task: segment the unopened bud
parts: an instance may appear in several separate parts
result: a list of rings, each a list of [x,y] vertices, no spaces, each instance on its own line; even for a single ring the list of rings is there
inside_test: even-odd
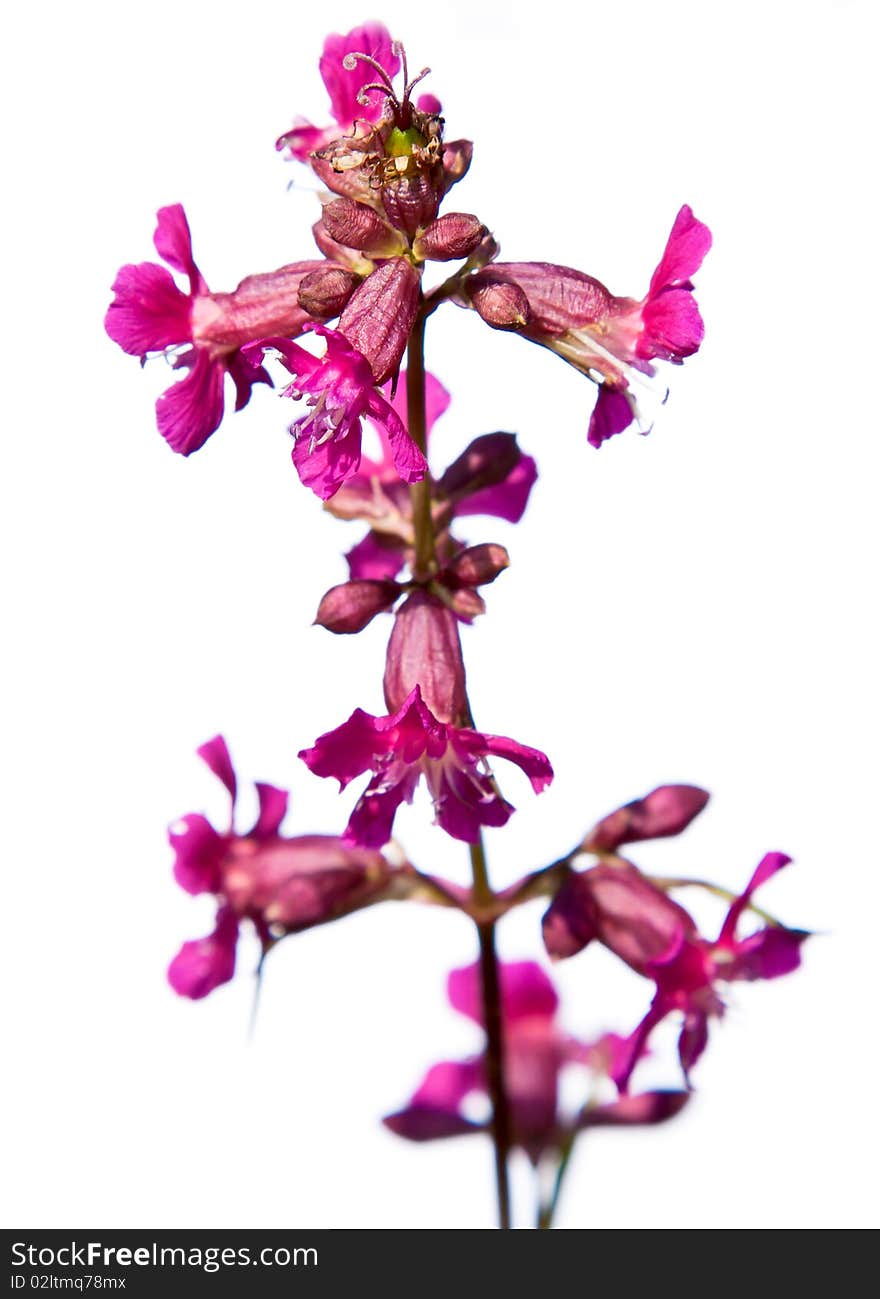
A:
[[[390,712],[395,712],[418,684],[426,706],[440,722],[461,725],[466,715],[465,673],[456,615],[436,597],[420,591],[411,595],[397,612],[388,647],[384,683],[385,697]]]
[[[299,289],[299,304],[312,316],[322,321],[341,314],[361,278],[352,272],[335,265],[328,263],[309,274],[301,281]]]
[[[399,232],[392,229],[372,207],[342,196],[324,205],[322,220],[326,231],[334,241],[346,247],[356,249],[370,255],[384,258],[399,255],[404,251],[405,244]]]
[[[314,623],[338,634],[349,634],[359,632],[379,613],[391,607],[401,591],[395,582],[363,579],[347,582],[330,589],[321,600]]]
[[[420,275],[407,259],[395,258],[380,266],[360,284],[343,312],[339,324],[339,331],[369,362],[377,384],[382,384],[396,372],[408,342],[418,306]]]
[[[433,221],[414,242],[413,249],[415,256],[422,260],[449,261],[467,257],[481,244],[488,231],[475,215],[464,213],[447,213]]]
[[[493,582],[497,576],[509,566],[509,556],[505,547],[492,543],[483,543],[468,548],[459,553],[448,567],[447,572],[454,580],[466,587],[474,587]]]
[[[485,322],[493,328],[502,329],[521,329],[528,323],[530,315],[529,301],[524,291],[516,284],[505,281],[498,281],[486,278],[468,286],[468,295],[474,308]]]

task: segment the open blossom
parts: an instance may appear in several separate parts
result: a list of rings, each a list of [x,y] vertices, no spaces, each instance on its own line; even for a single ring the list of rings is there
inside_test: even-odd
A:
[[[219,900],[215,929],[206,938],[185,942],[167,971],[170,984],[180,994],[197,1000],[233,977],[239,930],[243,920],[252,922],[264,950],[282,936],[330,921],[388,895],[397,884],[406,889],[406,871],[394,871],[379,853],[344,844],[339,838],[325,835],[281,836],[278,831],[287,809],[287,793],[268,784],[256,784],[260,810],[255,825],[245,834],[236,833],[232,826],[238,785],[225,742],[219,735],[197,751],[229,792],[231,804],[230,829],[221,833],[201,814],[188,814],[170,827],[169,839],[175,855],[174,875],[181,887],[191,894],[212,893]]]
[[[521,767],[537,794],[550,783],[553,773],[547,756],[512,740],[441,722],[424,703],[419,685],[414,687],[398,709],[386,717],[375,717],[358,708],[344,724],[319,738],[314,746],[299,755],[316,775],[336,777],[344,789],[352,780],[368,771],[375,773],[352,812],[343,838],[345,842],[378,849],[390,839],[396,811],[402,802],[411,802],[418,782],[424,778],[433,800],[436,821],[451,837],[468,842],[477,841],[481,827],[505,825],[514,809],[500,794],[484,762],[491,756],[505,759]]]
[[[477,437],[431,486],[432,509],[436,555],[448,565],[466,546],[449,531],[454,518],[483,514],[515,523],[521,519],[538,474],[535,460],[521,451],[513,434],[498,432]],[[373,422],[380,439],[380,459],[365,460],[327,504],[327,509],[338,518],[368,522],[371,530],[347,554],[351,578],[386,581],[396,578],[405,564],[413,564],[414,530],[411,497],[395,466],[392,448],[381,425]],[[450,394],[433,374],[425,374],[426,431],[429,441],[434,424],[449,408]],[[384,392],[403,424],[407,424],[406,371],[402,371],[395,393],[388,384]]]
[[[246,363],[241,354],[242,345],[270,334],[297,335],[311,318],[299,301],[301,281],[326,264],[315,260],[295,263],[269,273],[249,276],[231,293],[211,294],[193,259],[190,231],[182,205],[177,204],[159,209],[154,242],[158,253],[173,269],[189,278],[189,292],[180,289],[167,269],[153,262],[122,266],[113,285],[114,299],[105,316],[105,330],[126,352],[145,360],[148,355],[183,347],[173,360],[174,369],[188,369],[187,377],[173,384],[158,400],[156,407],[158,428],[173,450],[188,455],[200,448],[219,425],[223,416],[225,375],[230,374],[236,388],[236,411],[247,405],[254,383],[271,383],[267,373]]]
[[[727,982],[775,978],[792,971],[800,965],[800,948],[808,934],[776,924],[768,924],[742,939],[736,936],[739,923],[756,889],[791,861],[782,853],[768,853],[760,862],[743,893],[732,902],[716,940],[702,938],[691,915],[629,862],[604,863],[568,877],[543,918],[544,942],[550,955],[559,958],[573,955],[595,939],[604,944],[634,970],[655,983],[655,994],[648,1012],[618,1056],[613,1076],[623,1091],[653,1029],[672,1012],[681,1012],[683,1019],[678,1043],[681,1065],[687,1078],[707,1044],[709,1018],[721,1016],[726,1008],[716,985]]]
[[[406,482],[417,481],[425,475],[427,463],[391,404],[378,392],[369,363],[340,333],[316,325],[315,332],[326,340],[326,354],[319,359],[293,342],[273,337],[247,349],[247,357],[256,365],[266,350],[273,349],[296,379],[282,394],[297,400],[306,395],[309,412],[293,423],[290,430],[295,439],[293,461],[302,482],[326,501],[357,471],[361,462],[362,419],[367,416],[382,427],[390,445],[396,472]]]
[[[587,436],[594,447],[628,427],[639,416],[638,391],[654,373],[654,359],[679,363],[698,350],[703,338],[703,324],[693,293],[691,280],[711,246],[711,234],[686,205],[678,212],[662,258],[653,275],[646,296],[640,300],[614,296],[596,279],[572,268],[545,263],[495,263],[467,278],[464,298],[492,327],[516,331],[552,350],[601,385]]]
[[[559,1079],[569,1065],[587,1066],[600,1079],[613,1061],[620,1039],[611,1033],[595,1044],[582,1043],[563,1032],[556,1022],[558,996],[543,969],[533,962],[513,962],[499,966],[506,1091],[510,1108],[513,1141],[536,1163],[546,1151],[559,1148],[572,1131],[591,1127],[658,1123],[677,1114],[688,1100],[686,1091],[657,1091],[617,1099],[603,1104],[584,1105],[570,1118],[559,1113]],[[418,1142],[488,1130],[489,1123],[470,1117],[464,1102],[488,1093],[485,1061],[482,1053],[460,1061],[444,1061],[432,1066],[405,1108],[384,1118],[385,1125],[398,1135]],[[452,971],[447,984],[448,999],[453,1008],[484,1028],[479,964]]]
[[[326,38],[319,64],[320,73],[329,96],[333,123],[325,127],[317,127],[300,118],[293,127],[276,141],[279,149],[289,148],[293,157],[305,161],[310,154],[342,136],[352,135],[359,120],[373,124],[381,119],[384,109],[384,92],[369,90],[361,97],[361,89],[369,79],[361,62],[351,68],[346,65],[346,57],[355,53],[365,54],[378,63],[392,79],[400,70],[400,59],[394,49],[390,33],[381,23],[368,23],[345,34],[331,34]]]

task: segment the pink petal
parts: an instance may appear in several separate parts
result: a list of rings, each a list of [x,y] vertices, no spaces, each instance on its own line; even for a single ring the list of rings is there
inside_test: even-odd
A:
[[[651,279],[648,297],[653,297],[666,287],[689,287],[689,279],[699,268],[712,243],[711,231],[705,225],[695,218],[690,207],[685,204],[678,213],[661,259]]]
[[[512,1024],[530,1018],[552,1020],[558,1008],[558,996],[548,976],[540,966],[533,962],[503,962],[500,967],[500,975],[502,1006],[505,1023]],[[447,980],[447,996],[452,1008],[482,1026],[484,1022],[481,975],[479,961],[471,965],[451,971]]]
[[[649,1125],[663,1122],[679,1114],[690,1098],[690,1092],[657,1090],[635,1095],[624,1095],[613,1102],[590,1109],[581,1115],[577,1125],[581,1129],[603,1126]]]
[[[480,751],[510,761],[519,767],[528,778],[535,793],[540,793],[552,782],[554,772],[548,758],[540,751],[520,744],[512,739],[483,733],[462,731],[456,733],[456,744],[462,736],[463,742],[473,752]]]
[[[375,753],[387,747],[378,718],[358,708],[345,723],[320,737],[312,748],[300,751],[299,756],[314,774],[323,777],[331,776],[339,780],[341,790],[352,780],[372,768]]]
[[[797,969],[801,963],[800,947],[810,935],[806,931],[794,930],[779,926],[765,928],[737,943],[733,960],[719,965],[719,977],[728,980],[746,980],[769,979],[780,977]]]
[[[344,67],[343,60],[348,53],[364,53],[375,59],[393,79],[400,67],[399,58],[393,53],[390,34],[382,24],[371,22],[353,29],[345,35],[331,34],[326,39],[319,65],[319,69],[330,98],[333,116],[339,124],[348,127],[359,117],[372,121],[378,120],[384,106],[384,97],[377,92],[369,92],[369,105],[365,106],[358,102],[357,96],[362,86],[378,80],[378,74],[369,65],[359,61],[354,69],[350,71]]]
[[[370,390],[366,404],[366,411],[375,421],[383,426],[387,435],[393,459],[394,466],[402,480],[409,483],[421,480],[427,471],[427,462],[422,452],[411,438],[398,414],[382,395],[374,390]]]
[[[724,921],[719,937],[719,943],[728,943],[733,940],[738,922],[758,888],[791,862],[791,858],[785,854],[777,852],[766,853],[759,863],[741,896],[733,902]]]
[[[190,313],[191,301],[176,285],[167,270],[153,263],[122,266],[113,284],[114,299],[106,314],[104,323],[107,334],[127,353],[143,357],[148,353],[191,341]]]
[[[404,564],[404,550],[401,542],[395,538],[385,538],[380,534],[371,531],[347,553],[346,558],[348,562],[350,575],[353,580],[365,580],[386,581],[395,579]]]
[[[206,352],[196,350],[190,371],[186,378],[173,384],[156,402],[156,414],[159,431],[174,451],[188,456],[202,447],[221,422],[224,408],[223,388],[225,369],[222,362],[210,360]]]
[[[218,913],[215,931],[206,938],[184,943],[180,950],[169,966],[167,974],[169,983],[178,994],[193,999],[203,998],[217,987],[230,980],[234,975],[238,925],[238,920],[229,908],[222,908]]]
[[[350,422],[347,432],[340,436],[333,436],[313,447],[308,432],[299,436],[291,456],[303,485],[309,488],[323,501],[332,497],[342,484],[356,472],[361,462],[361,421],[356,419]],[[293,426],[294,431],[302,421],[298,421]]]
[[[690,1073],[708,1045],[708,1016],[703,1010],[691,1010],[686,1014],[678,1043],[679,1058],[687,1081]]]
[[[287,791],[262,782],[255,782],[259,803],[259,811],[257,820],[249,836],[258,840],[268,839],[276,835],[287,811],[289,796]]]
[[[154,236],[154,244],[161,257],[175,269],[187,275],[190,281],[190,291],[192,295],[208,292],[208,287],[193,260],[190,229],[182,205],[174,204],[160,209],[157,215],[157,226]]]
[[[168,833],[169,841],[175,854],[173,870],[175,881],[190,894],[196,895],[206,892],[218,892],[220,885],[220,868],[226,845],[225,839],[217,833],[204,816],[190,813],[171,826]]]
[[[610,438],[628,428],[635,418],[631,403],[625,391],[610,386],[606,383],[601,383],[595,406],[590,419],[588,434],[588,441],[590,445],[597,448]]]
[[[413,1104],[382,1119],[384,1125],[397,1135],[406,1139],[419,1142],[446,1138],[481,1131],[484,1125],[472,1122],[456,1112],[421,1104]]]
[[[637,341],[636,352],[640,358],[678,362],[697,351],[704,337],[704,324],[693,293],[685,289],[668,289],[647,301],[642,311],[643,332]]]
[[[383,847],[391,838],[394,819],[398,808],[403,801],[411,802],[418,779],[418,773],[410,771],[404,774],[403,779],[387,787],[380,778],[375,779],[358,801],[349,819],[343,838],[347,845],[375,849]]]
[[[202,759],[215,776],[221,781],[229,793],[234,810],[237,792],[237,783],[228,748],[223,736],[219,734],[201,745],[196,751],[198,756]]]
[[[462,498],[455,508],[455,515],[460,516],[482,514],[500,518],[513,523],[519,522],[525,511],[530,494],[538,475],[536,461],[530,456],[520,455],[517,463],[502,482],[482,489]]]
[[[429,437],[435,423],[449,408],[452,396],[432,373],[425,372],[425,407],[426,433]],[[408,427],[407,418],[406,370],[401,370],[394,395],[390,395],[391,383],[386,384],[384,391],[395,411],[403,423]]]

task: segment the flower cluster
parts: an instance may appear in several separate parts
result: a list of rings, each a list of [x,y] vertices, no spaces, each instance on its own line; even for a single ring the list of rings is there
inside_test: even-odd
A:
[[[274,786],[257,783],[258,819],[246,833],[236,828],[237,781],[224,739],[217,735],[198,751],[230,795],[230,824],[219,831],[202,814],[188,814],[170,828],[175,878],[185,891],[217,899],[212,933],[183,945],[167,972],[174,991],[197,1000],[232,978],[241,927],[253,929],[263,958],[279,939],[385,900],[419,900],[459,911],[476,925],[481,959],[449,975],[449,1002],[486,1032],[485,1049],[467,1059],[434,1064],[406,1106],[384,1120],[389,1129],[414,1141],[487,1131],[493,1138],[501,1223],[509,1225],[506,1159],[512,1145],[556,1174],[556,1193],[540,1210],[541,1225],[549,1226],[573,1142],[589,1128],[660,1124],[686,1105],[712,1020],[724,1014],[723,988],[740,981],[776,978],[797,968],[806,932],[781,925],[754,904],[754,893],[790,861],[782,852],[765,854],[740,895],[698,879],[661,879],[644,873],[621,852],[631,844],[683,832],[709,798],[695,785],[666,785],[604,817],[568,855],[553,849],[521,880],[495,891],[485,862],[484,831],[505,826],[514,812],[494,768],[501,762],[517,768],[537,795],[554,779],[548,755],[507,735],[475,729],[459,630],[487,611],[484,591],[511,566],[507,549],[499,541],[463,537],[463,520],[520,522],[537,479],[537,464],[510,431],[479,434],[442,470],[431,469],[432,430],[451,397],[424,362],[425,324],[449,303],[552,351],[598,385],[587,438],[595,448],[635,423],[649,431],[640,393],[654,384],[657,362],[680,363],[699,349],[704,330],[692,283],[712,243],[708,228],[682,205],[644,297],[617,296],[581,270],[543,261],[500,262],[498,242],[477,214],[441,209],[472,163],[471,142],[447,139],[440,101],[419,88],[428,70],[411,77],[405,51],[381,24],[369,23],[326,40],[319,67],[330,99],[328,126],[298,118],[276,143],[291,161],[309,167],[322,188],[320,215],[311,232],[318,256],[245,277],[232,292],[212,293],[194,261],[189,228],[181,205],[160,208],[154,242],[163,265],[147,261],[120,269],[104,325],[112,340],[142,361],[160,354],[185,373],[157,400],[157,427],[172,449],[186,456],[200,449],[223,421],[227,374],[240,410],[277,362],[287,375],[280,397],[296,404],[289,425],[296,474],[335,518],[364,528],[347,553],[348,578],[325,591],[314,621],[328,632],[352,637],[386,614],[390,625],[382,684],[385,710],[359,708],[298,753],[309,772],[346,785],[366,777],[341,833],[282,834],[288,795]],[[546,973],[532,961],[501,964],[495,950],[495,928],[511,909],[544,898],[543,941],[552,960],[572,958],[594,940],[654,987],[647,1013],[632,1029],[583,1043],[557,1024],[558,997]],[[392,839],[398,810],[425,788],[441,833],[469,847],[470,883],[418,871]],[[679,1025],[675,1089],[632,1091],[632,1080],[656,1027],[672,1015]],[[706,937],[673,893],[683,887],[705,887],[729,902],[716,937]],[[588,1079],[576,1107],[561,1104],[560,1077],[573,1068]],[[743,934],[747,912],[763,922]]]

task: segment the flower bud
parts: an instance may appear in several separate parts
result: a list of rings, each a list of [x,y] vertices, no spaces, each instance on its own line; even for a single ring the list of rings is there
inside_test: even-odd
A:
[[[384,685],[386,703],[391,714],[398,710],[416,686],[420,687],[423,701],[440,722],[461,725],[466,717],[465,674],[456,615],[435,597],[423,592],[414,592],[396,613],[394,627],[388,645]]]
[[[390,608],[401,591],[396,582],[362,579],[347,582],[332,588],[322,598],[315,619],[315,623],[336,634],[349,634],[359,632],[379,613]]]
[[[700,788],[687,785],[665,785],[657,788],[642,799],[635,800],[606,816],[588,834],[583,841],[582,850],[597,853],[612,853],[625,844],[646,840],[673,836],[682,832],[707,804],[710,795]]]
[[[381,191],[382,201],[386,216],[392,225],[412,238],[418,230],[430,224],[436,216],[440,201],[441,193],[428,175],[420,174],[410,177],[404,177],[384,186]]]
[[[467,548],[459,553],[448,567],[444,576],[449,576],[456,582],[466,587],[474,587],[493,582],[502,571],[509,566],[509,555],[505,547],[492,543],[484,543]]]
[[[322,220],[324,227],[334,241],[346,247],[356,249],[367,254],[384,258],[400,255],[404,250],[405,244],[400,234],[389,227],[370,206],[341,196],[324,205]]]
[[[467,285],[468,296],[473,307],[487,324],[496,329],[518,329],[523,327],[529,322],[530,312],[529,300],[523,290],[517,284],[501,281],[474,279],[478,282]]]
[[[397,371],[408,341],[418,306],[420,276],[409,261],[403,258],[394,258],[381,266],[365,279],[352,296],[340,319],[339,331],[369,362],[377,384],[382,384]]]
[[[448,213],[434,220],[413,243],[415,256],[422,260],[448,261],[468,257],[480,244],[488,233],[487,229],[476,216],[465,213]]]
[[[329,319],[341,313],[360,281],[360,277],[352,272],[329,262],[304,277],[299,288],[299,304],[312,316],[321,320]]]

